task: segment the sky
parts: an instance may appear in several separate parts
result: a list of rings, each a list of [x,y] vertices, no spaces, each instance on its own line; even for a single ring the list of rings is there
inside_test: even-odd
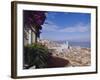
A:
[[[85,42],[90,41],[90,36],[91,30],[90,28],[91,24],[90,26],[91,19],[91,15],[88,13],[83,13],[67,12],[47,12],[46,14],[46,18],[45,22],[42,26],[42,30],[41,31],[42,33],[40,34],[40,38],[44,39],[55,40],[62,40],[75,41],[82,42],[80,41]]]

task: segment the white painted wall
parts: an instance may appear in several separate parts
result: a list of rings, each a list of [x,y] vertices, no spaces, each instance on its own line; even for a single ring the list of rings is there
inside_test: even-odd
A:
[[[29,41],[28,39],[28,44],[31,44],[32,43],[31,38],[32,31],[30,29],[29,32],[29,36],[28,34]]]
[[[11,0],[0,0],[0,80],[15,80],[13,79],[10,78],[11,64]],[[57,77],[51,77],[47,78],[49,77],[41,78],[29,78],[25,80],[100,80],[100,64],[98,64],[99,69],[99,73],[98,74],[82,75],[67,76]],[[81,4],[92,5],[90,4],[95,5],[100,5],[100,1],[100,0],[31,0],[29,1],[45,2],[57,3],[76,4]],[[98,42],[99,40],[98,45],[99,43],[98,47],[99,49],[100,47],[100,37],[99,35]],[[99,26],[98,29],[98,33],[100,36],[100,28]],[[98,54],[99,59],[97,60],[100,61],[100,54]],[[99,19],[99,23],[100,21],[100,15],[98,17]],[[100,13],[100,6],[99,7],[99,15]],[[100,53],[100,48],[98,51],[98,53]],[[22,79],[20,80],[24,80],[26,79]],[[26,1],[28,0],[23,0]],[[100,22],[99,25],[100,26]]]

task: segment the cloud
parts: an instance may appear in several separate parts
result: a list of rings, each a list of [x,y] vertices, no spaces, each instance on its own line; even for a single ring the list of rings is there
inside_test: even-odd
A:
[[[58,40],[65,40],[80,41],[90,41],[91,37],[90,39],[90,25],[88,24],[78,23],[73,26],[68,26],[64,27],[58,26],[51,21],[47,21],[48,23],[49,24],[45,24],[41,27],[43,27],[41,35],[41,37],[45,39]]]
[[[41,31],[46,31],[59,32],[65,32],[70,33],[74,32],[72,33],[77,32],[82,32],[80,33],[85,32],[86,32],[90,30],[90,25],[88,24],[78,23],[73,26],[68,26],[61,28],[61,26],[57,26],[57,25],[50,21],[47,21],[48,24],[44,24],[43,26],[43,30]]]
[[[43,27],[42,31],[51,31],[56,32],[54,31],[58,30],[59,27],[52,22],[51,21],[47,21],[45,22],[47,23],[42,26]]]
[[[78,24],[73,27],[65,27],[65,28],[60,30],[60,32],[85,32],[89,31],[89,25],[85,25],[78,23],[80,24]]]

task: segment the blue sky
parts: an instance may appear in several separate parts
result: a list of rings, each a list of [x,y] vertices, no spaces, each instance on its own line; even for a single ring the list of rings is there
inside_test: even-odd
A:
[[[40,38],[44,39],[55,40],[62,40],[77,41],[81,41],[83,42],[90,41],[90,31],[91,33],[90,29],[91,15],[88,13],[76,13],[72,12],[74,13],[66,12],[47,12],[46,17],[47,15],[47,17],[44,24],[42,25],[42,29],[41,33],[42,32],[40,36]]]

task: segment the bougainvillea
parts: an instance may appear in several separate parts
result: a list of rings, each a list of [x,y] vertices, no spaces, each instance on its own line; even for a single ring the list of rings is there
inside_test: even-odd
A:
[[[32,11],[24,10],[23,13],[23,20],[24,28],[25,32],[24,30],[24,37],[26,37],[25,31],[26,31],[27,33],[30,28],[33,32],[34,30],[33,29],[34,27],[37,28],[38,31],[43,28],[40,26],[43,25],[46,18],[45,12],[46,13],[45,11]]]
[[[45,11],[26,11],[25,9],[24,14],[24,18],[23,16],[24,22],[24,24],[31,25],[29,24],[33,24],[37,26],[41,26],[44,22],[46,18]]]

